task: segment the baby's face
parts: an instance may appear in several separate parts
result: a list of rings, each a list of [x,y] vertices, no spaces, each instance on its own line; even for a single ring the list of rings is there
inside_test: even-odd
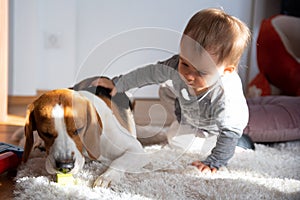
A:
[[[180,57],[179,61],[178,70],[180,74],[188,86],[192,88],[196,94],[196,95],[200,93],[216,82],[219,77],[220,71],[218,66],[217,68],[214,56],[211,55],[195,41],[188,37],[183,37],[181,41],[180,50]]]
[[[200,92],[208,87],[208,84],[205,78],[207,75],[207,73],[198,71],[193,65],[183,58],[181,56],[179,60],[178,70],[180,74],[186,83],[189,87],[193,88],[196,93]]]

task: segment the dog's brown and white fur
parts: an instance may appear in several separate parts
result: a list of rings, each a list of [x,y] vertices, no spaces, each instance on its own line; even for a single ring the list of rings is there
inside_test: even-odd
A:
[[[102,95],[95,95],[87,91],[78,91],[67,89],[60,89],[52,91],[46,93],[29,105],[27,113],[25,128],[25,135],[26,137],[23,161],[27,161],[34,145],[33,132],[37,131],[45,146],[47,156],[46,161],[46,169],[48,173],[52,174],[65,172],[75,174],[83,168],[86,158],[103,162],[110,167],[94,181],[94,186],[101,186],[108,187],[112,181],[118,181],[124,172],[136,172],[149,162],[147,159],[142,146],[136,138],[135,125],[131,111],[123,111],[109,98]],[[125,118],[123,113],[127,113]]]

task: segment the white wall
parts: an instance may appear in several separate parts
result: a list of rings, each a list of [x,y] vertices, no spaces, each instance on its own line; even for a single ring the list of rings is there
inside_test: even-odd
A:
[[[9,94],[18,95],[22,95],[33,94],[35,89],[38,85],[38,61],[39,63],[38,54],[39,50],[38,43],[38,37],[39,33],[38,26],[38,7],[37,3],[21,1],[10,1],[13,13],[10,20],[11,32],[9,36],[12,41],[10,48],[11,56],[9,66]]]
[[[184,0],[164,1],[157,3],[153,3],[153,1],[144,1],[136,0],[105,3],[95,0],[90,1],[78,0],[78,7],[77,30],[78,38],[85,38],[78,40],[77,57],[77,64],[80,64],[78,70],[77,80],[81,80],[85,77],[92,76],[96,74],[114,76],[144,65],[148,63],[153,63],[165,59],[178,52],[179,41],[183,30],[192,15],[203,8],[212,7],[222,8],[227,12],[240,18],[248,24],[251,20],[251,1],[227,0],[218,1],[206,0],[204,1]],[[140,97],[158,97],[157,92],[157,86],[144,89],[139,89],[134,91],[134,95]],[[243,65],[247,65],[244,58]],[[240,73],[246,73],[242,69]],[[143,28],[148,26],[148,30]]]
[[[245,22],[248,26],[252,27],[252,9],[259,9],[258,2],[264,2],[269,0],[204,0],[200,1],[186,0],[160,1],[156,3],[152,1],[140,0],[116,1],[88,0],[11,0],[13,15],[11,41],[13,54],[11,60],[10,68],[9,95],[34,95],[37,89],[51,89],[69,86],[87,76],[104,75],[114,76],[140,66],[162,60],[177,52],[180,35],[190,17],[198,10],[209,7],[215,7],[222,8],[228,13],[236,16]],[[246,81],[245,76],[249,65],[250,55],[246,52],[241,62],[241,78]],[[149,97],[157,97],[157,91],[155,87],[144,91],[139,91],[138,96]],[[259,22],[259,17],[254,20]]]
[[[21,0],[13,0],[11,3],[11,11],[13,12],[11,22],[12,27],[10,36],[12,41],[11,44],[11,57],[9,83],[9,93],[12,95],[34,95],[37,89],[51,89],[61,87],[65,87],[71,84],[75,73],[74,68],[76,65],[76,59],[75,55],[76,51],[76,19],[76,1],[74,0]],[[57,36],[59,42],[55,42],[55,36]]]
[[[257,63],[256,47],[257,45],[256,41],[258,36],[259,30],[262,20],[268,18],[272,16],[280,13],[280,8],[281,0],[255,0],[253,3],[254,12],[252,22],[252,36],[253,40],[251,46],[251,53],[249,59],[249,70],[247,80],[249,82],[256,76],[259,71]]]

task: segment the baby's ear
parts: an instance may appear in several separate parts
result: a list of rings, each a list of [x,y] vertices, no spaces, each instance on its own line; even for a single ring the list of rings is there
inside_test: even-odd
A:
[[[234,65],[228,65],[230,66],[225,66],[224,69],[223,74],[230,73],[234,72],[236,68]]]

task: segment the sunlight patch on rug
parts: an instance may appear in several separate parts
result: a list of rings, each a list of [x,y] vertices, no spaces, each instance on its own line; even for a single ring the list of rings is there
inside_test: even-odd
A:
[[[36,151],[30,160],[19,168],[16,180],[16,188],[14,192],[16,199],[173,199],[265,199],[300,199],[300,141],[277,144],[272,146],[256,145],[256,151],[249,151],[235,154],[226,168],[222,168],[215,175],[199,173],[194,167],[188,165],[193,161],[200,158],[197,151],[182,152],[171,149],[167,146],[153,145],[146,148],[146,152],[152,152],[151,171],[146,173],[126,174],[119,183],[112,183],[111,189],[97,188],[90,188],[94,181],[106,168],[100,163],[95,161],[86,163],[83,170],[75,177],[79,180],[78,185],[70,186],[62,186],[54,182],[54,176],[46,174],[44,163],[46,162],[42,154]]]

